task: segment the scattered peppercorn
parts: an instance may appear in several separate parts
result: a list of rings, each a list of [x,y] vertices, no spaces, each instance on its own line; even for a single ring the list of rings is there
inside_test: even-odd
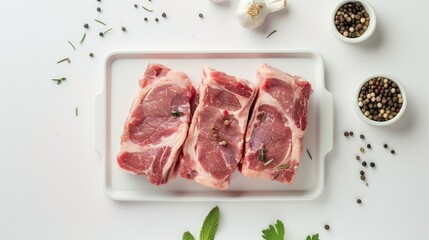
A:
[[[167,17],[166,13],[162,13],[162,17],[165,18]]]
[[[362,203],[362,200],[361,199],[357,199],[357,203],[360,204]]]
[[[99,32],[99,36],[102,37],[104,36],[104,33],[103,32]]]
[[[85,23],[84,26],[84,28],[88,29],[89,28],[89,24]]]
[[[219,145],[223,146],[227,145],[227,141],[225,140],[222,141],[221,142],[220,140]]]
[[[375,163],[373,161],[372,163],[371,161],[370,166],[374,168],[375,167]]]
[[[391,150],[391,154],[395,154],[395,150]]]
[[[123,26],[122,25],[121,30],[124,32],[126,32],[126,28]]]
[[[386,144],[383,145],[384,148],[388,148],[388,145]]]
[[[136,4],[133,5],[135,6],[133,7],[138,8],[138,5]]]
[[[90,53],[89,54],[90,57],[94,57],[94,55],[92,52]]]
[[[99,2],[101,2],[101,0],[96,0]]]
[[[357,155],[356,158],[356,160],[360,161],[358,160],[360,160],[360,156]]]
[[[360,173],[360,175],[363,175],[361,176],[365,175],[365,172],[361,170]]]
[[[362,113],[369,119],[374,121],[381,122],[387,121],[393,118],[398,115],[402,107],[404,100],[400,91],[397,84],[391,80],[384,77],[375,77],[365,82],[361,88],[358,96],[357,103]]]
[[[350,38],[355,38],[359,37],[364,34],[364,33],[368,28],[370,22],[370,18],[363,5],[359,2],[348,2],[340,7],[337,11],[335,17],[334,22],[335,26],[339,33],[345,37]]]
[[[370,149],[371,149],[371,145],[369,144],[367,144],[367,148]]]
[[[353,131],[350,131],[349,134],[351,136],[355,135],[354,134]]]
[[[363,161],[362,164],[362,166],[366,167],[367,165],[366,161]]]
[[[202,18],[203,18],[203,14],[201,13],[199,13],[199,17]]]
[[[344,132],[344,136],[347,137],[349,136],[349,132],[345,131],[347,132]]]
[[[155,18],[155,21],[158,22],[160,20],[157,18]]]
[[[364,148],[360,148],[360,152],[364,153],[365,151],[365,149]]]
[[[225,126],[229,126],[230,125],[230,121],[227,119],[226,120],[225,119],[223,123]]]
[[[365,137],[362,133],[360,136],[360,139],[365,139]]]
[[[330,228],[331,227],[327,224],[325,224],[324,227],[325,230],[329,230]]]
[[[145,16],[144,21],[146,21],[147,23],[148,19],[147,16],[146,18]]]
[[[363,182],[365,179],[366,179],[364,175],[361,175],[360,178]]]
[[[99,7],[98,6],[96,10],[99,12],[101,12],[101,8]]]

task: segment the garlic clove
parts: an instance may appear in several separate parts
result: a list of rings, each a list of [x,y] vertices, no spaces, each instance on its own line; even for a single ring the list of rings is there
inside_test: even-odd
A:
[[[268,7],[269,12],[275,12],[283,9],[287,7],[287,0],[267,0],[266,3],[267,9]]]
[[[246,28],[254,28],[259,26],[264,22],[265,18],[268,13],[267,8],[264,1],[260,0],[241,0],[238,5],[237,11],[236,14],[241,25]]]
[[[248,28],[255,28],[261,25],[264,21],[267,15],[272,12],[278,11],[287,7],[287,0],[241,0],[238,5],[236,13],[239,22],[243,27]]]

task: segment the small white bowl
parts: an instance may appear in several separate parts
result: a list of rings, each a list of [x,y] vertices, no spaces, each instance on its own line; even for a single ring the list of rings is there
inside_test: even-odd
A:
[[[359,85],[357,89],[356,93],[354,96],[353,103],[355,110],[356,114],[365,122],[372,125],[377,126],[387,126],[392,124],[396,122],[401,118],[405,111],[407,106],[408,98],[407,100],[407,95],[404,87],[401,82],[397,79],[389,75],[383,74],[377,74],[379,75],[374,75],[364,79]],[[360,91],[364,84],[370,80],[379,77],[386,78],[397,84],[398,87],[403,100],[402,106],[400,110],[397,114],[396,116],[389,120],[385,121],[378,121],[372,120],[366,117],[362,112],[358,104]]]
[[[342,41],[346,42],[347,43],[360,43],[368,39],[374,32],[376,28],[377,22],[376,14],[374,9],[370,3],[364,0],[359,0],[355,1],[351,0],[341,0],[335,7],[332,15],[331,22],[332,29],[335,36]],[[355,38],[351,38],[343,36],[336,28],[335,23],[335,18],[336,14],[340,7],[349,2],[360,2],[364,7],[366,11],[369,15],[370,21],[367,30],[360,36]]]

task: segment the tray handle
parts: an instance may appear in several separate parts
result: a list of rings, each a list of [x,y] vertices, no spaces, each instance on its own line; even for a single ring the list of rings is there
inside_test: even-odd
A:
[[[95,95],[94,100],[94,146],[96,153],[97,151],[100,156],[103,156],[105,151],[106,137],[106,103],[106,99],[104,91],[101,90]]]
[[[324,105],[323,110],[324,111],[321,115],[321,120],[320,118],[322,129],[321,127],[320,133],[322,137],[323,135],[323,140],[321,143],[321,156],[325,156],[327,154],[332,150],[333,146],[334,119],[334,113],[333,96],[330,92],[325,89],[323,89],[322,94],[322,99],[321,103],[325,104]]]

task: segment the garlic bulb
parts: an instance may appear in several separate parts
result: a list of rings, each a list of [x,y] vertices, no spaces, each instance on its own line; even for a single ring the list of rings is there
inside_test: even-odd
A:
[[[241,25],[246,28],[255,28],[261,25],[264,21],[266,17],[269,13],[278,11],[287,7],[287,0],[241,0],[238,5],[237,9],[236,14]]]

